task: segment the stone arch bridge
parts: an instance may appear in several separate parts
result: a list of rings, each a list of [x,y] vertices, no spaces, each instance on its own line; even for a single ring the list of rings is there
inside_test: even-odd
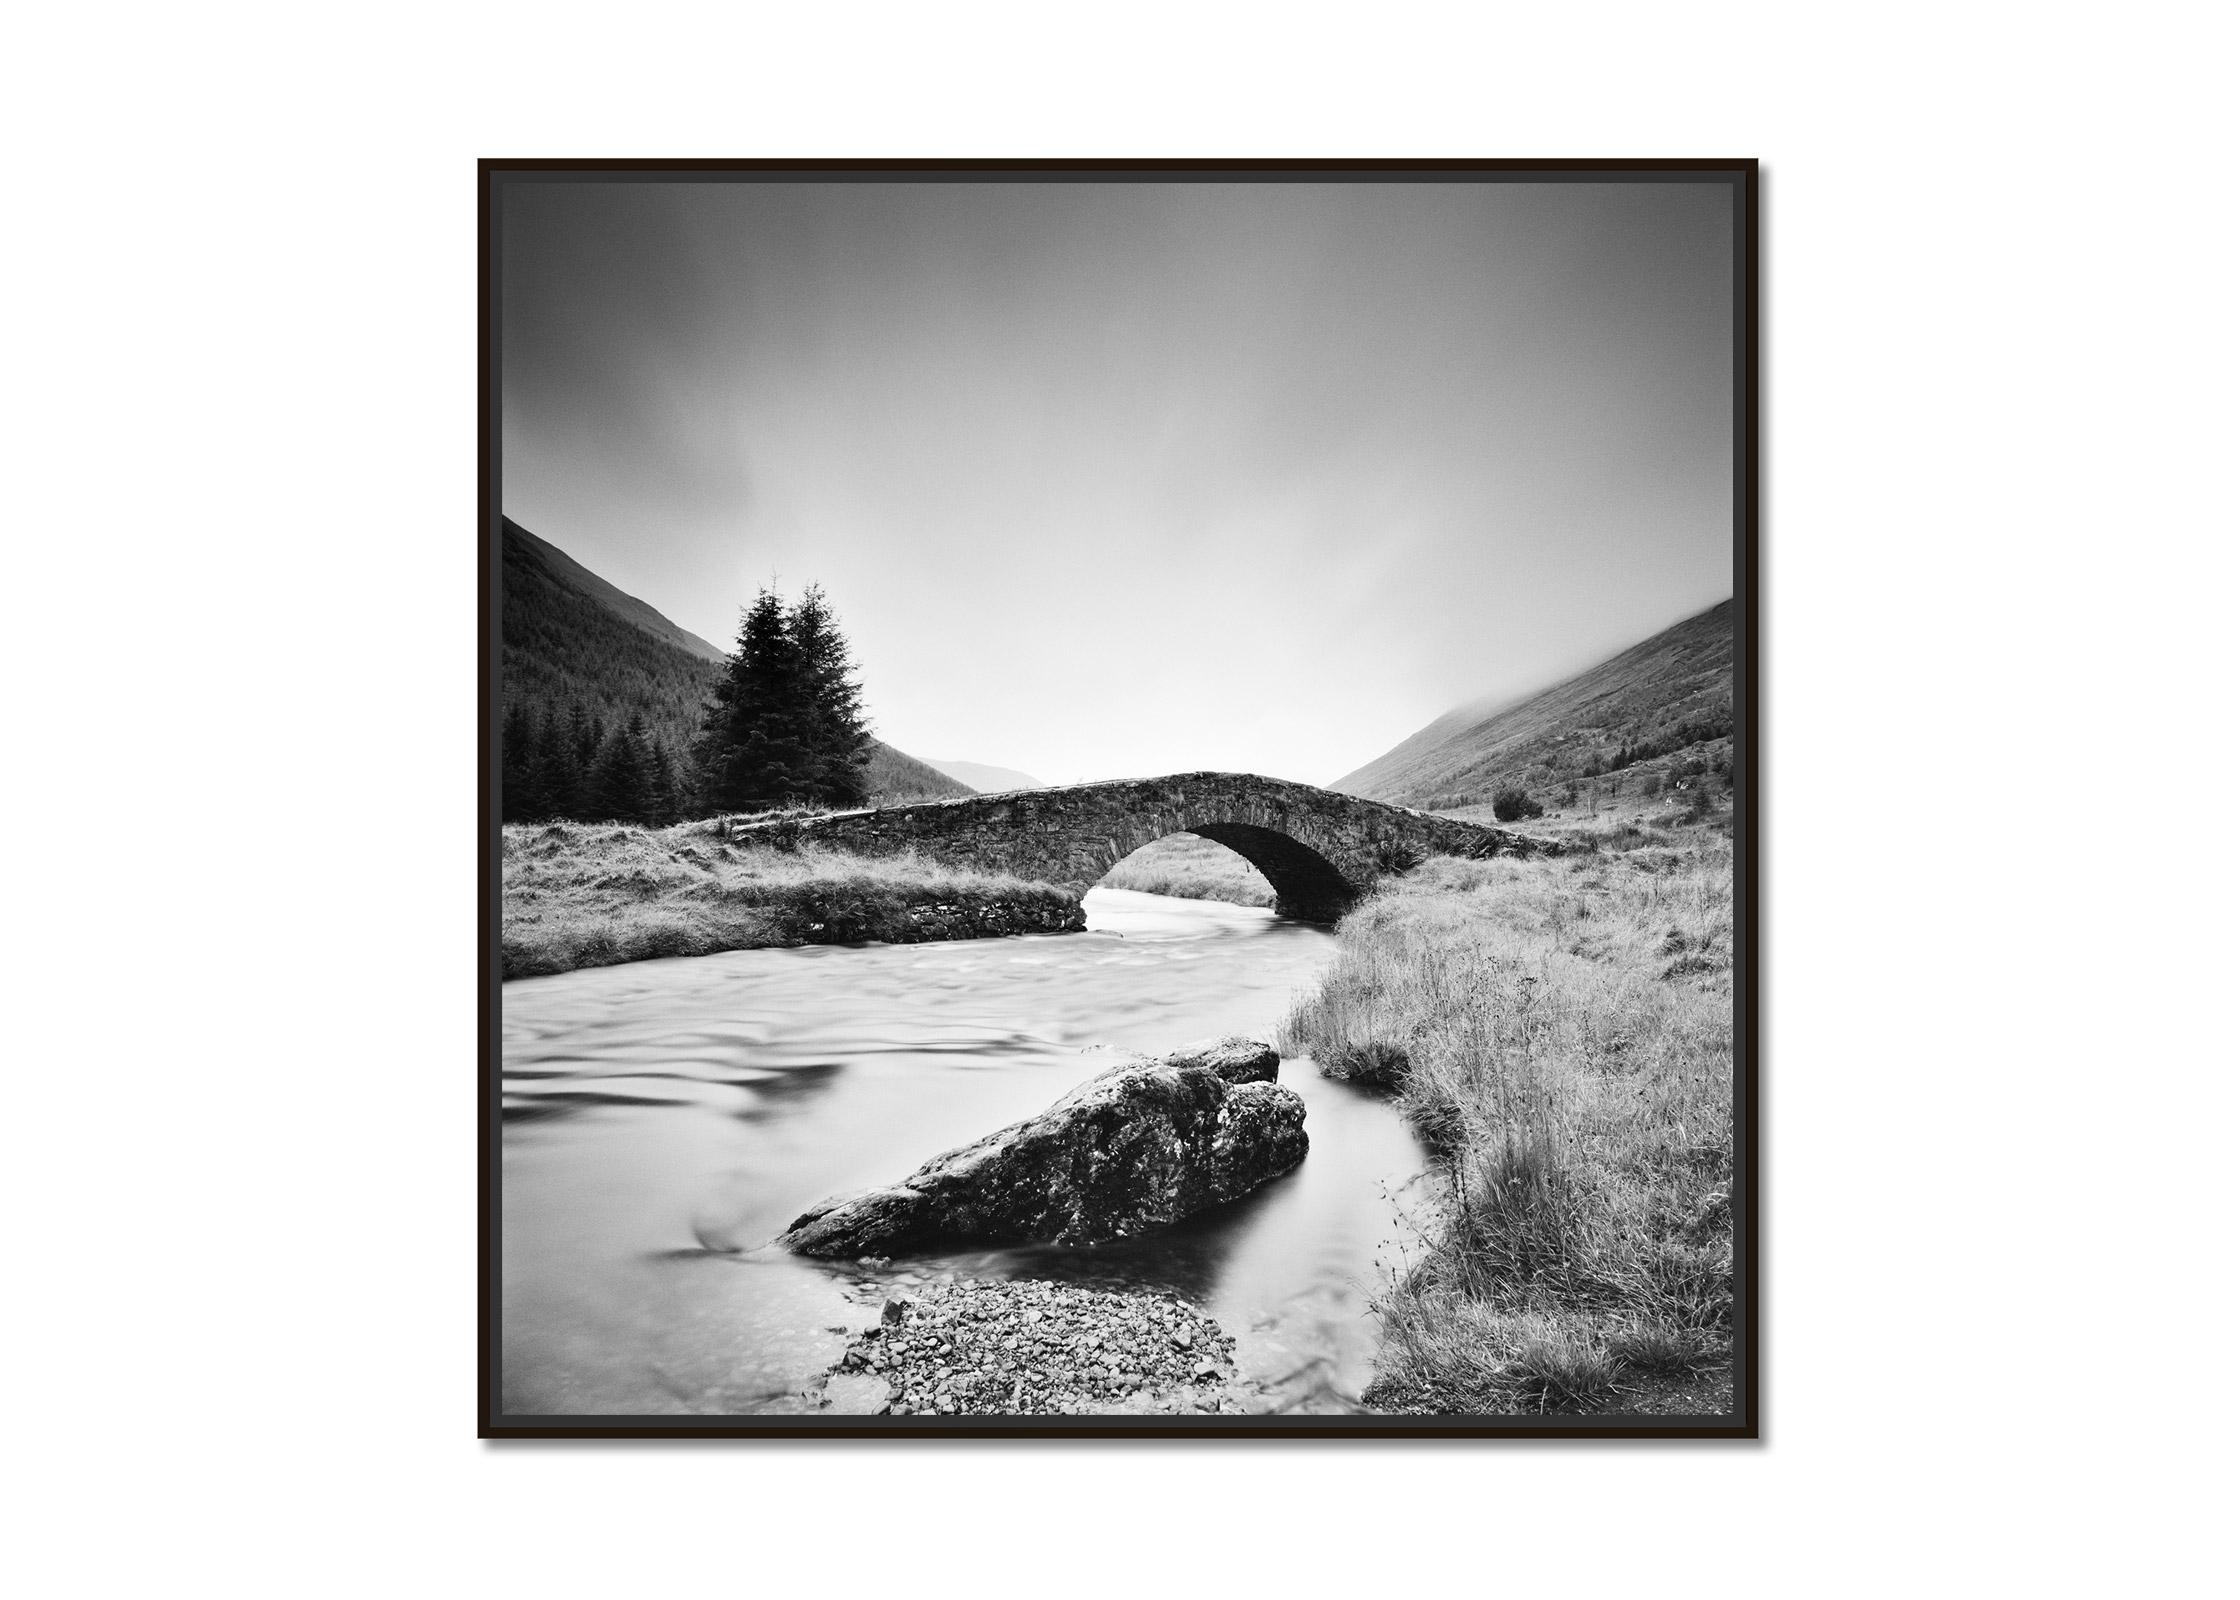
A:
[[[912,851],[953,866],[1000,871],[1085,892],[1125,855],[1158,838],[1185,831],[1219,842],[1246,858],[1273,886],[1280,914],[1331,921],[1383,874],[1435,852],[1475,857],[1528,854],[1545,847],[1525,836],[1300,784],[1246,774],[1195,772],[1162,777],[1000,793],[810,817],[731,823],[734,839],[817,844],[867,855]]]

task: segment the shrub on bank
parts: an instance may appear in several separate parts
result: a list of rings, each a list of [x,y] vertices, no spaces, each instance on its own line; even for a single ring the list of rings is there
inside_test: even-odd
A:
[[[1493,813],[1497,821],[1510,822],[1544,816],[1544,807],[1520,788],[1508,788],[1497,793],[1492,802]]]

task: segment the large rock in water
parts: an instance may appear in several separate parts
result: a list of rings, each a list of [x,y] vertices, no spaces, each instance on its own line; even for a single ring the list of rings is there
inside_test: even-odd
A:
[[[945,1243],[1042,1241],[1085,1244],[1134,1236],[1245,1194],[1299,1164],[1308,1149],[1300,1096],[1275,1083],[1278,1059],[1273,1049],[1249,1039],[1228,1038],[1117,1066],[1075,1088],[1042,1114],[934,1158],[897,1185],[824,1202],[798,1218],[777,1242],[796,1252],[816,1256],[889,1255]]]

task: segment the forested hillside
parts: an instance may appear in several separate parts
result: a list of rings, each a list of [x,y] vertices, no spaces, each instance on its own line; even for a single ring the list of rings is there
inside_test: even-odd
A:
[[[509,519],[503,521],[501,689],[508,740],[509,820],[593,811],[627,817],[618,800],[642,785],[646,821],[660,817],[664,792],[673,811],[687,798],[685,761],[710,691],[723,670],[725,652],[674,624],[653,607],[621,591]],[[872,803],[955,797],[975,792],[913,758],[874,740],[867,773]]]
[[[953,798],[978,792],[971,787],[940,772],[929,765],[878,741],[874,741],[867,775],[872,803],[877,804],[916,800]]]
[[[1731,773],[1733,721],[1733,604],[1727,600],[1545,691],[1503,704],[1482,703],[1449,712],[1377,759],[1330,785],[1341,792],[1432,810],[1492,802],[1504,790],[1518,790],[1552,805],[1576,794],[1579,784],[1605,782],[1615,794],[1625,783],[1615,776],[1640,768],[1626,792],[1656,793],[1667,781]]]
[[[633,715],[642,717],[649,736],[674,757],[683,755],[698,727],[701,707],[721,668],[724,653],[671,624],[652,608],[621,593],[509,519],[503,524],[503,701],[508,711],[521,706],[536,720],[580,704],[588,717],[608,728],[625,726]],[[627,617],[617,601],[643,615]]]

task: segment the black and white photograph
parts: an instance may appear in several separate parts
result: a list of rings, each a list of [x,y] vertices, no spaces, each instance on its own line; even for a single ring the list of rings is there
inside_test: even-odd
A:
[[[494,1057],[486,1066],[487,1429],[741,1429],[1592,1430],[1750,1435],[1748,970],[1752,165],[1544,168],[687,170],[486,165],[485,753]]]
[[[757,1597],[1562,1595],[1565,1599],[2216,1596],[2231,1590],[2233,1227],[2233,872],[2219,832],[2231,717],[2240,251],[2230,196],[2232,8],[1937,6],[1052,5],[398,4],[383,7],[31,7],[10,28],[8,811],[8,1592],[50,1597]]]

